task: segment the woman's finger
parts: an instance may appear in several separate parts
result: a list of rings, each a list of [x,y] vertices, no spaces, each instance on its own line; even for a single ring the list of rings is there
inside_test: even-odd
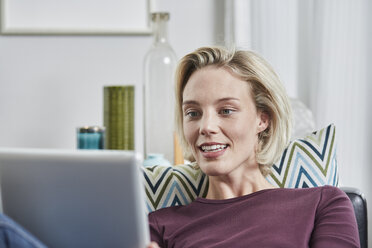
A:
[[[146,247],[149,248],[161,248],[159,246],[156,242],[152,242]]]

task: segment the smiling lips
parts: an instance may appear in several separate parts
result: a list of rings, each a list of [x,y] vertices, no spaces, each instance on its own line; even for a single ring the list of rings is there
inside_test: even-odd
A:
[[[228,146],[227,144],[211,143],[205,143],[201,145],[200,144],[199,149],[202,153],[202,155],[206,158],[216,158],[224,154]]]

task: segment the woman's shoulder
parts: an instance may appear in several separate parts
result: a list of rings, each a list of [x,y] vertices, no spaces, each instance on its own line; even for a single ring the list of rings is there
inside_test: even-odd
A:
[[[312,192],[316,192],[321,193],[322,191],[333,192],[344,192],[339,188],[334,186],[328,185],[324,185],[322,186],[315,187],[301,188],[280,188],[283,190],[295,191]]]
[[[319,197],[321,201],[323,201],[327,199],[329,199],[341,197],[347,199],[349,199],[348,198],[345,192],[344,192],[339,188],[334,186],[326,185],[324,186],[314,187],[310,188],[294,189],[292,190],[297,191],[296,194],[307,194],[312,195],[315,197]]]
[[[322,197],[344,196],[346,196],[346,195],[340,188],[333,186],[329,185],[325,185],[323,186],[307,188],[283,188],[277,189],[277,194],[301,195],[301,194],[306,195],[312,195]]]
[[[326,202],[330,200],[339,199],[343,199],[347,201],[349,201],[349,199],[346,194],[347,193],[343,192],[340,188],[334,186],[326,185],[324,186],[315,187],[309,188],[294,188],[296,189],[284,188],[278,189],[278,191],[273,193],[279,198],[285,197],[292,198],[310,198],[317,201],[318,201],[320,205],[322,202]]]
[[[333,207],[337,208],[341,206],[344,207],[348,208],[351,210],[353,209],[352,206],[351,202],[349,198],[344,191],[337,187],[331,186],[322,186],[324,187],[319,187],[320,193],[319,205],[318,208],[321,209],[328,207]]]
[[[301,202],[305,205],[311,205],[316,211],[316,215],[318,216],[323,214],[327,211],[334,209],[338,209],[342,208],[347,212],[353,212],[352,204],[349,198],[344,191],[339,188],[334,186],[330,186],[326,185],[326,186],[315,187],[311,188],[297,189],[289,189],[283,190],[282,194],[276,195],[282,199],[288,198],[288,202],[292,202],[296,203]]]

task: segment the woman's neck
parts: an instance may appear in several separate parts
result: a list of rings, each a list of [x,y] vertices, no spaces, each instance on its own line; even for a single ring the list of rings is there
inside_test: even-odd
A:
[[[253,169],[248,172],[240,173],[231,173],[230,175],[216,176],[209,176],[209,187],[206,199],[227,199],[241,196],[251,194],[251,193],[265,189],[276,188],[268,182],[257,167],[257,169]]]

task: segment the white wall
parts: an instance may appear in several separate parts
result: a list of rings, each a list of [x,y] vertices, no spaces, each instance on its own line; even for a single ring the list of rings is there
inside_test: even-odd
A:
[[[142,65],[144,56],[151,44],[152,36],[0,36],[0,146],[13,147],[72,148],[76,146],[75,128],[84,125],[103,125],[103,86],[120,84],[142,86]],[[200,46],[214,44],[214,38],[218,29],[215,25],[217,1],[209,0],[200,1],[196,0],[182,1],[175,1],[165,0],[156,2],[156,10],[170,11],[169,35],[171,44],[179,57]],[[137,87],[136,112],[136,149],[142,152],[142,140],[141,95]]]

